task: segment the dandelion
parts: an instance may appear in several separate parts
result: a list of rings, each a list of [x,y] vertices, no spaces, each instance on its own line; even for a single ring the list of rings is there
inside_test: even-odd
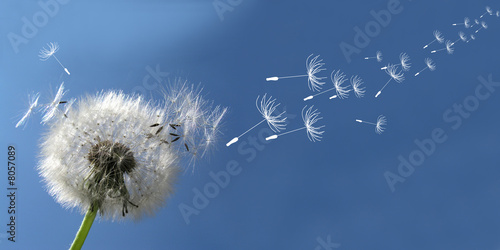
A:
[[[323,126],[314,126],[316,122],[317,122],[323,118],[319,117],[320,113],[317,109],[313,110],[314,106],[312,106],[307,109],[306,105],[302,110],[302,118],[305,126],[294,130],[288,131],[284,133],[272,135],[266,138],[266,140],[272,140],[276,139],[281,136],[299,131],[305,129],[309,140],[313,142],[317,141],[321,141],[324,131],[322,131]]]
[[[265,121],[267,121],[268,126],[275,132],[278,132],[285,129],[286,125],[285,122],[287,117],[281,117],[287,112],[285,111],[281,113],[275,114],[276,109],[281,103],[276,103],[276,99],[272,99],[272,95],[267,99],[265,93],[259,103],[259,95],[256,100],[256,105],[257,109],[264,119],[259,122],[243,133],[237,137],[234,138],[225,145],[228,147],[237,142],[239,139],[241,137]]]
[[[445,48],[440,49],[431,51],[431,53],[435,53],[441,51],[446,50],[448,54],[453,54],[454,50],[453,46],[454,44],[454,43],[448,40],[447,42],[446,40],[446,44]]]
[[[376,62],[381,62],[383,60],[383,56],[381,51],[377,51],[376,54],[376,56],[374,57],[366,57],[363,59],[367,60],[371,59],[375,59],[378,61]]]
[[[467,40],[467,43],[471,41],[471,40],[475,40],[476,39],[475,35],[471,34],[470,37],[471,38]]]
[[[459,33],[459,39],[458,39],[451,44],[453,45],[459,41],[467,42],[467,37],[465,33],[461,31]]]
[[[401,53],[399,59],[400,57],[400,63],[398,64],[393,64],[398,66],[401,65],[403,70],[405,71],[409,71],[411,67],[410,58],[407,53]],[[383,70],[384,70],[388,68],[388,66],[385,66],[380,69]]]
[[[500,11],[497,11],[496,14],[497,17],[500,17]]]
[[[385,128],[384,126],[387,125],[387,120],[385,116],[381,115],[379,117],[378,115],[377,121],[376,123],[364,121],[359,119],[356,119],[356,122],[368,124],[376,126],[375,127],[375,131],[377,134],[381,134],[384,132]]]
[[[486,6],[486,12],[479,17],[482,18],[487,14],[492,15],[494,14],[494,13],[492,9],[488,6]]]
[[[453,26],[464,25],[465,28],[470,28],[471,26],[471,22],[469,18],[467,17],[466,16],[463,23],[456,23],[452,24]]]
[[[48,122],[55,117],[59,109],[58,109],[60,104],[62,104],[66,103],[65,101],[61,101],[62,98],[66,92],[65,90],[64,92],[64,82],[62,82],[53,100],[48,104],[46,104],[42,111],[44,112],[41,123],[44,124]]]
[[[426,58],[425,61],[426,67],[420,71],[415,74],[415,76],[417,76],[421,73],[427,69],[431,70],[429,71],[434,71],[436,69],[436,65],[435,64],[431,58]]]
[[[279,77],[270,77],[266,78],[266,81],[277,81],[280,79],[292,78],[303,77],[308,77],[308,85],[309,89],[313,91],[317,91],[321,90],[323,84],[325,83],[321,81],[327,77],[320,77],[316,76],[317,74],[326,69],[322,68],[324,65],[323,60],[319,58],[320,54],[312,58],[313,54],[311,54],[306,60],[306,66],[307,74],[303,75],[299,75]]]
[[[38,169],[50,193],[56,201],[66,208],[77,208],[82,212],[87,212],[71,249],[80,249],[98,212],[103,219],[117,220],[128,219],[138,220],[144,215],[153,215],[165,202],[166,198],[173,193],[175,180],[180,170],[179,165],[184,155],[190,153],[180,141],[180,137],[207,138],[206,129],[215,128],[224,114],[221,108],[212,109],[211,105],[189,88],[182,88],[176,94],[178,102],[171,102],[166,99],[171,96],[165,95],[165,103],[157,103],[144,100],[141,95],[128,95],[118,91],[104,91],[79,99],[76,104],[67,108],[65,115],[52,122],[48,132],[41,145],[41,158]],[[197,117],[185,117],[194,112],[199,112]],[[190,133],[185,133],[186,126],[191,128]],[[198,144],[189,146],[202,147],[206,145]],[[187,105],[194,100],[196,105]]]
[[[482,21],[481,23],[481,27],[477,30],[474,32],[477,33],[482,29],[487,29],[488,28],[488,24],[487,26],[486,22]]]
[[[427,48],[429,45],[437,41],[437,42],[442,43],[444,42],[444,37],[440,31],[436,30],[433,33],[433,34],[435,38],[434,40],[433,40],[429,43],[423,47],[423,49]]]
[[[363,80],[359,77],[356,75],[357,76],[352,76],[350,80],[352,88],[356,96],[356,97],[361,98],[364,96],[365,92],[365,88],[360,86],[363,84]]]
[[[27,111],[26,111],[21,119],[17,122],[15,126],[16,128],[22,126],[22,125],[26,125],[27,121],[38,105],[38,102],[40,95],[39,93],[35,93],[37,94],[28,95],[29,102],[29,106]]]
[[[49,49],[43,48],[41,49],[39,53],[40,60],[45,61],[51,57],[53,57],[60,65],[65,71],[69,76],[70,74],[69,70],[65,67],[63,65],[58,59],[55,55],[55,54],[59,49],[59,47],[57,43],[52,43],[52,42],[47,44],[48,48]]]
[[[395,65],[389,64],[386,69],[385,72],[391,77],[375,96],[376,99],[382,92],[387,85],[393,80],[399,83],[403,82],[405,78],[404,79],[404,74],[400,71],[398,74],[398,67]]]

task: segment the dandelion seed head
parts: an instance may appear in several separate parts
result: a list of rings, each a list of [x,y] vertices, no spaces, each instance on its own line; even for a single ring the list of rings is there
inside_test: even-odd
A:
[[[474,20],[474,21],[476,25],[480,24],[479,20],[477,19]]]
[[[362,87],[363,81],[360,77],[356,75],[357,76],[352,76],[350,80],[352,87],[353,90],[356,96],[356,97],[361,98],[364,96],[365,92],[365,87]]]
[[[51,125],[41,144],[41,158],[38,169],[51,195],[66,208],[76,208],[83,213],[91,207],[96,207],[104,219],[118,220],[129,218],[136,220],[145,215],[152,215],[164,204],[167,197],[173,193],[175,181],[180,171],[181,162],[189,153],[181,142],[190,142],[189,149],[203,148],[208,136],[214,136],[226,109],[220,107],[213,109],[198,94],[185,86],[173,94],[167,93],[163,102],[146,101],[139,95],[129,95],[115,91],[104,91],[68,102],[64,114],[51,121]],[[186,135],[183,130],[185,126],[190,128]],[[175,96],[176,100],[166,99]],[[198,124],[188,124],[195,121]]]
[[[308,76],[308,85],[310,90],[315,91],[320,91],[324,82],[321,81],[326,78],[324,77],[319,77],[315,75],[326,69],[322,68],[324,64],[322,59],[318,59],[320,55],[318,55],[312,58],[313,54],[312,54],[307,58],[306,63],[306,68]]]
[[[434,62],[431,58],[426,58],[425,61],[426,66],[432,71],[434,71],[436,68],[436,66]]]
[[[382,134],[384,132],[385,128],[384,126],[387,125],[387,120],[385,116],[381,115],[377,118],[377,120],[375,130],[377,134]]]
[[[378,62],[381,62],[383,60],[383,56],[381,51],[377,51],[376,54],[376,58]]]
[[[271,95],[268,99],[265,93],[259,102],[260,95],[256,98],[256,106],[258,110],[262,116],[267,122],[268,126],[276,133],[280,131],[285,129],[286,125],[286,117],[283,117],[285,111],[281,113],[276,113],[276,109],[281,103],[276,103],[276,99],[272,99]]]
[[[304,122],[304,124],[306,128],[308,139],[313,142],[317,141],[321,141],[324,131],[320,130],[325,127],[324,126],[314,127],[315,123],[322,119],[322,117],[319,117],[320,113],[317,109],[313,110],[314,106],[309,107],[305,106],[302,111],[302,118]]]
[[[40,60],[45,61],[57,52],[59,48],[59,46],[58,44],[54,42],[54,43],[51,42],[47,44],[47,47],[49,48],[42,48],[39,53]]]
[[[334,69],[331,74],[331,79],[334,85],[336,93],[340,100],[341,99],[348,98],[350,90],[347,85],[343,87],[344,82],[348,81],[344,73],[339,70],[335,71]]]
[[[471,34],[470,37],[473,41],[474,40],[476,39],[475,35]]]
[[[443,43],[444,41],[444,37],[440,31],[436,30],[433,33],[433,34],[435,38],[439,43]]]
[[[400,56],[400,62],[402,67],[404,71],[406,71],[410,70],[411,67],[410,58],[407,53],[401,53]]]
[[[389,64],[388,65],[386,70],[385,68],[385,72],[394,80],[399,83],[400,83],[405,80],[404,75],[401,71],[399,73],[397,65]]]

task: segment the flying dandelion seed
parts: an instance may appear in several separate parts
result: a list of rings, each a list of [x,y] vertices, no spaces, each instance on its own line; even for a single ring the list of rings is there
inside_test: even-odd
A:
[[[494,11],[488,6],[486,6],[486,12],[479,17],[482,18],[487,14],[492,15],[494,14]]]
[[[461,31],[459,33],[459,39],[458,39],[451,44],[453,45],[459,41],[467,42],[467,37],[465,33]]]
[[[356,119],[356,122],[368,124],[376,126],[375,127],[375,131],[377,134],[381,134],[385,131],[385,127],[383,127],[387,125],[387,120],[385,116],[381,115],[379,117],[378,115],[377,122],[375,123],[371,122],[367,122],[359,119]]]
[[[371,59],[375,59],[378,61],[376,62],[381,62],[383,60],[383,56],[381,51],[377,51],[376,54],[376,56],[374,57],[366,57],[363,59],[367,60]]]
[[[477,33],[482,29],[487,29],[488,28],[488,24],[487,26],[486,22],[482,21],[481,23],[481,27],[477,30],[474,32]]]
[[[328,99],[338,98],[337,97],[340,99],[348,98],[348,94],[351,90],[346,86],[342,85],[347,81],[347,79],[344,73],[339,70],[337,71],[333,70],[331,74],[331,80],[334,86],[334,87],[321,92],[304,98],[304,101],[310,100],[317,96],[331,91],[334,90],[336,91],[336,95],[333,96]]]
[[[437,41],[437,42],[442,43],[444,42],[444,37],[440,31],[436,30],[433,33],[433,34],[435,38],[434,40],[433,40],[429,43],[422,48],[424,49],[428,47],[428,46]]]
[[[474,19],[474,24],[473,24],[470,26],[471,28],[475,26],[475,25],[479,25],[480,23],[478,19]]]
[[[337,94],[332,96],[328,99],[340,98],[338,99],[343,99],[348,98],[350,90],[351,91],[348,86],[343,86],[343,83],[347,81],[347,79],[344,73],[339,70],[337,71],[332,71],[331,75],[331,79],[334,85],[334,88]]]
[[[415,74],[415,76],[417,76],[421,73],[427,69],[431,70],[429,71],[434,71],[436,69],[436,65],[435,64],[431,58],[426,58],[425,61],[426,67],[420,71]]]
[[[315,127],[314,124],[323,118],[319,117],[320,113],[317,109],[313,110],[314,106],[312,106],[307,109],[306,105],[302,110],[302,118],[305,126],[294,130],[288,131],[284,133],[272,135],[266,138],[266,140],[272,140],[276,139],[281,136],[299,131],[305,129],[309,140],[312,142],[321,141],[324,131],[320,130],[326,126]]]
[[[497,17],[500,17],[500,11],[497,11],[496,14]]]
[[[453,26],[464,25],[465,28],[470,28],[471,26],[471,22],[469,18],[467,17],[465,18],[463,23],[456,23],[452,24]]]
[[[410,58],[406,53],[401,53],[399,59],[400,57],[400,63],[398,64],[393,64],[397,66],[401,65],[403,70],[405,71],[409,71],[411,67]],[[384,70],[388,68],[388,66],[385,66],[380,69],[383,70]]]
[[[181,169],[180,165],[186,155],[195,154],[190,150],[186,152],[187,145],[179,143],[179,137],[191,137],[185,140],[200,142],[188,147],[206,147],[203,141],[208,140],[207,132],[215,128],[226,111],[221,108],[212,108],[212,104],[206,101],[190,88],[184,87],[164,96],[163,102],[148,101],[139,95],[128,95],[118,91],[102,91],[94,95],[88,95],[79,99],[76,105],[70,106],[63,116],[52,122],[48,131],[41,145],[41,158],[38,168],[40,175],[45,183],[50,194],[65,208],[76,208],[87,213],[71,249],[80,249],[97,212],[105,219],[115,220],[130,219],[138,220],[145,215],[153,215],[173,192],[175,181]],[[176,96],[176,101],[170,101],[172,96]],[[197,116],[186,116],[195,112]],[[74,104],[73,99],[67,104]]]
[[[360,86],[363,84],[363,80],[358,76],[357,75],[351,77],[350,80],[352,88],[356,96],[356,97],[361,98],[364,96],[365,92],[365,88]]]
[[[476,39],[475,35],[471,34],[470,37],[470,38],[467,42],[471,41],[472,40],[476,40]]]
[[[41,124],[44,124],[48,122],[53,118],[54,118],[59,110],[59,105],[65,103],[61,101],[61,100],[64,95],[67,91],[64,91],[64,82],[62,82],[53,100],[48,104],[46,104],[42,111],[44,112],[44,114],[42,118]]]
[[[299,75],[279,77],[270,77],[266,78],[266,81],[277,81],[280,79],[292,78],[303,77],[308,77],[308,86],[310,90],[315,91],[320,91],[324,82],[321,81],[327,77],[320,77],[316,76],[317,74],[326,69],[322,68],[324,65],[323,60],[319,58],[320,54],[312,58],[313,54],[311,54],[306,60],[306,68],[307,74],[303,75]]]
[[[37,108],[40,95],[39,93],[35,93],[37,94],[28,95],[29,102],[29,106],[27,111],[26,111],[21,119],[16,123],[15,127],[17,128],[21,126],[26,125],[29,118],[34,111],[35,113],[35,108]]]
[[[40,60],[45,61],[51,57],[53,57],[60,65],[69,76],[70,74],[69,70],[65,67],[63,65],[58,59],[55,55],[55,54],[59,49],[59,47],[57,43],[52,43],[52,42],[47,44],[48,48],[49,49],[43,48],[41,49],[39,53]]]
[[[395,65],[389,64],[386,69],[385,72],[391,77],[375,96],[376,99],[382,92],[389,83],[390,82],[393,80],[399,83],[403,82],[405,78],[404,79],[404,75],[401,70],[398,74],[398,67]]]
[[[225,145],[228,147],[238,141],[240,137],[241,137],[265,121],[267,121],[268,126],[276,133],[280,131],[285,129],[286,125],[285,122],[287,117],[283,118],[281,117],[287,112],[285,111],[278,114],[274,114],[276,109],[281,103],[276,103],[276,99],[272,99],[272,96],[266,99],[266,93],[259,102],[260,95],[256,100],[256,105],[257,109],[264,119],[237,137],[234,138]]]
[[[448,54],[453,54],[454,50],[453,46],[454,44],[454,43],[448,40],[447,42],[446,40],[446,44],[445,48],[440,49],[431,51],[431,53],[435,53],[441,51],[446,50]]]

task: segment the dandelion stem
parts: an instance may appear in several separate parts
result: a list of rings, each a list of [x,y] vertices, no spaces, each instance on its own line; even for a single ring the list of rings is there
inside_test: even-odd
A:
[[[303,129],[306,129],[306,127],[303,127],[296,129],[282,133],[277,136],[281,136],[295,132]]]
[[[237,137],[239,138],[241,137],[256,127],[265,121],[267,120],[265,119],[264,119],[258,123],[243,133],[239,136]]]
[[[66,69],[60,61],[59,61],[55,55],[52,55],[53,58],[54,56],[54,58],[66,72],[69,76],[70,74],[70,73],[67,68]]]
[[[77,250],[81,249],[95,218],[97,213],[97,208],[94,207],[96,206],[91,206],[87,212],[78,231],[74,240],[70,248],[70,250]]]
[[[278,77],[281,79],[293,78],[304,77],[309,76],[306,74],[304,75],[298,75],[290,76]]]

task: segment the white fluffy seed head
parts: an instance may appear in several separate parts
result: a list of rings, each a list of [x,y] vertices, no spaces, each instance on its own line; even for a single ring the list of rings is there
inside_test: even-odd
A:
[[[120,220],[125,218],[138,219],[144,215],[153,215],[165,202],[166,198],[173,193],[175,182],[184,154],[195,154],[208,147],[218,132],[218,127],[226,109],[218,107],[212,110],[203,99],[189,88],[185,87],[166,95],[164,103],[147,102],[140,95],[130,95],[114,91],[105,91],[79,99],[73,106],[68,105],[64,113],[51,121],[50,127],[41,144],[41,158],[38,169],[51,195],[66,208],[78,208],[83,214],[90,208],[97,208],[103,219]],[[176,101],[166,98],[176,96]]]
[[[314,126],[318,121],[322,119],[323,118],[319,116],[320,114],[317,109],[313,110],[314,106],[309,107],[305,106],[302,111],[302,117],[307,133],[308,139],[313,142],[317,141],[321,141],[324,131],[320,130],[326,126],[322,125],[324,126]]]
[[[449,40],[447,41],[446,42],[446,49],[448,54],[453,54],[454,50],[453,45],[455,44]]]
[[[392,79],[399,83],[403,82],[405,80],[404,75],[401,71],[399,72],[398,73],[398,69],[397,65],[388,64],[387,68],[385,71]]]
[[[364,96],[365,92],[365,87],[362,87],[363,81],[360,77],[356,75],[357,76],[352,76],[350,80],[352,88],[356,96],[356,97],[361,98]]]
[[[436,30],[433,33],[433,34],[435,38],[439,43],[443,43],[444,41],[444,37],[440,31]]]
[[[375,130],[377,134],[382,134],[384,132],[385,128],[384,126],[387,125],[387,120],[385,116],[381,115],[377,118],[377,121],[376,125]]]
[[[406,71],[410,70],[411,66],[410,59],[409,55],[405,53],[401,53],[400,56],[400,62],[402,67],[404,71]]]
[[[431,58],[426,58],[425,61],[426,66],[432,71],[434,71],[436,68],[436,66],[434,62]]]
[[[377,51],[376,54],[376,58],[377,62],[381,62],[383,59],[383,55],[381,51]]]
[[[346,76],[344,73],[339,70],[335,71],[334,69],[331,74],[331,80],[334,85],[335,90],[338,98],[341,99],[347,98],[349,97],[349,93],[351,90],[348,85],[343,85],[347,80]]]
[[[281,104],[276,102],[276,99],[273,99],[271,95],[268,99],[267,94],[263,94],[265,95],[259,100],[260,96],[257,97],[256,102],[256,107],[259,112],[266,121],[268,125],[273,131],[277,133],[285,129],[286,125],[286,117],[282,116],[287,112],[277,113],[276,108]]]

